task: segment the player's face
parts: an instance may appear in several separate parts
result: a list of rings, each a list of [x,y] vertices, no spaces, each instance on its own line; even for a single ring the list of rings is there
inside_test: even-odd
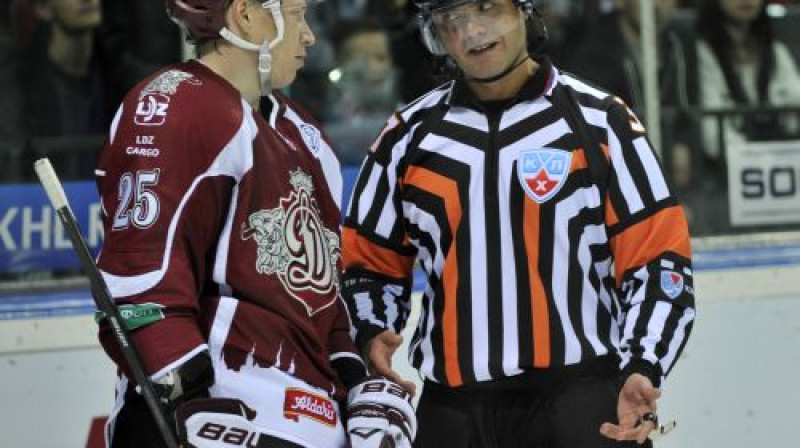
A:
[[[466,3],[460,6],[442,11],[435,12],[433,18],[437,33],[449,54],[468,77],[479,78],[487,78],[501,73],[516,61],[527,51],[524,15],[510,0],[486,0]]]
[[[299,69],[304,65],[307,54],[307,48],[314,44],[315,37],[306,20],[307,0],[283,0],[281,6],[284,25],[284,34],[282,39],[272,50],[272,65],[271,82],[273,88],[278,89],[285,87],[293,82]],[[270,39],[274,38],[274,34]]]

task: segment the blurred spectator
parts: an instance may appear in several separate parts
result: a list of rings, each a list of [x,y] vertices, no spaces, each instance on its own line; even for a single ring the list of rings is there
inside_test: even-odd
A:
[[[22,136],[22,130],[20,116],[21,104],[22,100],[17,77],[19,57],[16,40],[12,31],[10,12],[10,8],[0,8],[0,140]],[[0,141],[0,151],[5,150],[6,146]]]
[[[288,91],[290,96],[321,121],[327,121],[329,91],[328,73],[336,67],[333,37],[342,22],[357,22],[363,19],[376,22],[384,26],[389,34],[394,54],[396,37],[401,40],[409,20],[405,9],[413,8],[413,1],[407,0],[330,0],[313,6],[308,12],[307,19],[317,38],[314,46],[308,49],[307,63],[299,73],[297,78]],[[420,66],[419,56],[423,51],[417,51],[414,55],[412,65]],[[418,40],[418,32],[414,29],[413,38]],[[409,82],[414,82],[418,76],[412,75]],[[419,50],[423,50],[420,43]]]
[[[10,34],[10,29],[11,19],[10,21],[11,7],[10,2],[3,2],[0,8],[0,36],[5,36]]]
[[[398,107],[399,99],[396,84],[396,73],[393,63],[389,38],[386,30],[376,20],[362,19],[360,20],[346,20],[339,23],[332,33],[331,39],[334,46],[337,66],[330,74],[332,85],[329,94],[326,130],[335,146],[343,163],[360,163],[367,149],[382,127],[386,119]]]
[[[641,36],[640,31],[640,0],[617,0],[617,8],[615,12],[605,14],[588,30],[571,57],[568,66],[574,73],[618,95],[642,118],[645,111],[643,87]],[[659,49],[659,79],[661,99],[668,104],[678,102],[683,106],[689,106],[688,92],[689,88],[685,63],[685,36],[680,36],[672,29],[666,26],[672,17],[676,0],[661,0],[655,2]]]
[[[104,72],[104,65],[97,50],[95,32],[101,23],[102,17],[99,0],[33,0],[36,16],[39,20],[29,48],[25,49],[22,75],[25,104],[24,118],[27,134],[31,136],[50,136],[100,134],[104,133],[110,120],[112,107],[107,94],[108,74]]]
[[[391,114],[397,105],[395,82],[395,75],[388,33],[377,21],[366,19],[342,21],[333,32],[332,39],[335,51],[337,68],[333,75],[336,80],[337,94],[335,103],[329,103],[332,108],[332,116],[340,118],[349,119],[354,116],[375,113]]]
[[[390,22],[397,18],[398,12],[403,11],[409,3],[413,5],[413,0],[328,0],[308,11],[310,19],[321,26],[319,33],[326,33],[332,29],[341,21],[357,20],[363,18],[372,18],[383,24]]]
[[[796,64],[786,46],[774,38],[772,21],[767,14],[765,0],[705,0],[698,13],[696,25],[698,37],[697,50],[700,77],[701,103],[704,109],[711,109],[738,106],[800,105],[800,75]],[[724,132],[726,144],[744,140],[771,140],[791,137],[798,132],[797,115],[789,116],[765,112],[736,117],[725,121]],[[703,138],[705,153],[712,163],[719,163],[722,157],[716,120],[712,118],[703,119]]]
[[[569,54],[574,50],[576,44],[580,42],[587,26],[597,15],[599,5],[593,2],[574,2],[570,0],[536,0],[534,4],[544,20],[548,33],[548,38],[545,49],[548,56],[558,65],[563,67],[567,63]]]
[[[688,188],[692,180],[690,177],[693,153],[692,146],[696,146],[698,140],[696,127],[686,113],[690,106],[697,104],[696,64],[694,64],[692,36],[678,31],[671,23],[677,0],[661,0],[654,2],[659,54],[659,65],[658,69],[660,105],[672,109],[672,113],[663,114],[664,140],[655,143],[661,147],[667,173],[678,188]],[[616,0],[616,8],[614,12],[602,15],[588,31],[567,64],[568,70],[618,95],[641,117],[645,117],[640,19],[641,13],[639,0]]]
[[[741,106],[800,105],[800,74],[785,45],[775,40],[771,21],[767,14],[764,0],[705,0],[700,2],[695,26],[697,34],[696,54],[699,74],[700,104],[705,110]],[[710,117],[702,119],[702,163],[695,165],[696,176],[705,180],[693,196],[699,205],[695,209],[700,223],[707,229],[707,233],[728,233],[736,231],[731,227],[728,209],[727,174],[720,139],[717,119]],[[723,129],[726,148],[737,141],[768,139],[772,140],[788,137],[797,126],[796,117],[761,112],[725,119]]]
[[[437,74],[445,60],[432,56],[422,42],[417,21],[417,9],[413,0],[407,0],[404,9],[397,11],[396,18],[389,25],[393,58],[398,74],[398,88],[401,100],[405,103],[410,103],[436,86],[446,80],[437,78]]]
[[[115,105],[121,103],[123,97],[134,85],[157,69],[171,63],[181,61],[182,44],[179,28],[173,24],[165,13],[165,0],[101,0],[103,21],[97,32],[98,42],[107,58],[107,63],[114,82],[110,87],[110,103]]]
[[[11,25],[10,8],[0,8],[0,184],[20,182],[24,153],[24,143],[20,115],[22,101],[17,75],[19,58],[15,36]]]

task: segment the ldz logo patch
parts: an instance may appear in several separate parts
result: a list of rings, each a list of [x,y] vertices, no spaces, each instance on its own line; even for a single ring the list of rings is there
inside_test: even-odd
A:
[[[521,151],[517,163],[517,171],[520,182],[529,197],[540,204],[549,200],[562,188],[569,174],[572,154],[566,151],[542,148],[544,149]]]
[[[143,88],[139,95],[138,101],[135,112],[134,121],[138,126],[160,126],[165,123],[171,99],[176,93],[178,88],[181,84],[187,84],[195,86],[199,86],[203,83],[191,73],[176,70],[170,70],[161,74],[155,78]]]
[[[170,97],[165,95],[164,94],[146,94],[137,104],[134,120],[137,125],[144,126],[158,126],[163,125],[166,119],[170,100]]]

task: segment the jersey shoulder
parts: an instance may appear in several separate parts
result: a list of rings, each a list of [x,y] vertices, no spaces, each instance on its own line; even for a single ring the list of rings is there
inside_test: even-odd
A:
[[[128,93],[123,106],[123,111],[136,126],[146,128],[196,126],[212,125],[216,127],[235,126],[241,123],[243,110],[241,96],[237,90],[226,81],[198,62],[191,61],[165,67],[142,81]],[[208,130],[204,127],[199,129]]]
[[[192,61],[165,67],[139,83],[128,93],[112,124],[107,145],[113,148],[120,147],[128,151],[131,146],[137,154],[142,150],[141,143],[156,145],[163,155],[181,153],[202,154],[204,159],[216,157],[217,153],[228,144],[243,127],[244,115],[248,109],[238,91],[229,83],[198,62]]]

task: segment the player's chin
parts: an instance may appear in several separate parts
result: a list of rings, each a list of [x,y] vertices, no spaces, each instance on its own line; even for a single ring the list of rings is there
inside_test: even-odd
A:
[[[286,87],[293,83],[297,76],[297,72],[293,70],[293,72],[285,74],[281,76],[273,76],[271,84],[272,89],[278,90]]]

